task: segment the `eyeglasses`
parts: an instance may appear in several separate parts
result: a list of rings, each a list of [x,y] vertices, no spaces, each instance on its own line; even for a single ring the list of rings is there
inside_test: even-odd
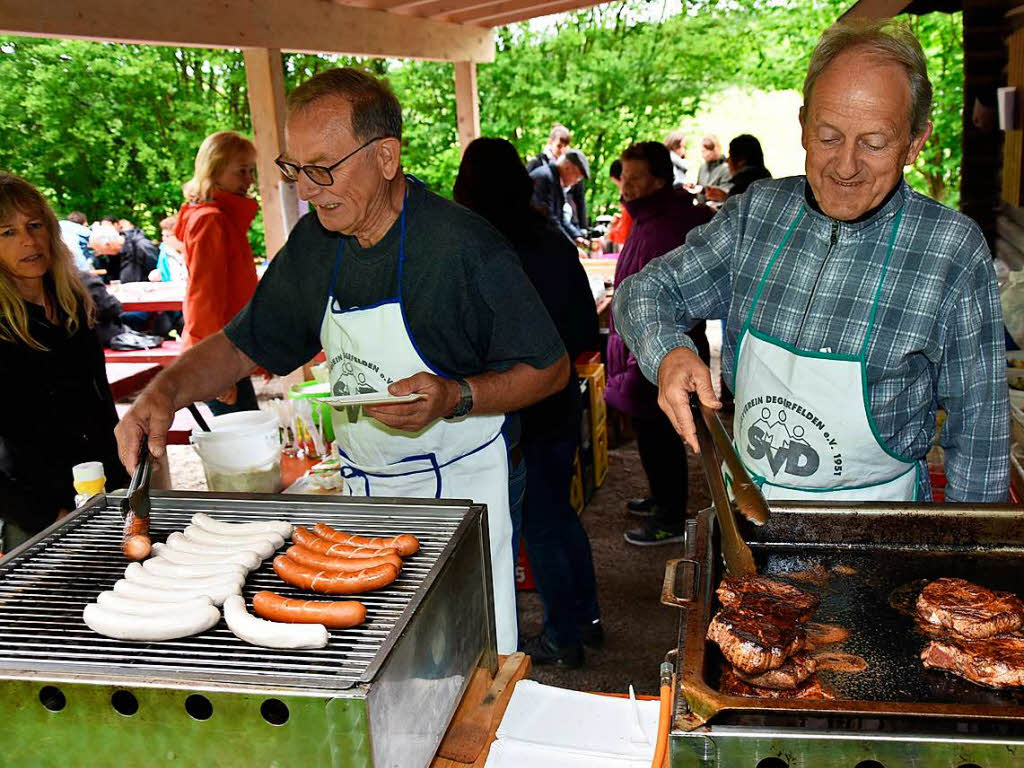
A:
[[[279,156],[274,162],[288,181],[293,182],[298,181],[300,170],[315,184],[326,187],[331,186],[334,182],[332,171],[337,168],[354,155],[374,142],[389,137],[381,136],[369,140],[346,155],[329,167],[317,165],[298,165],[284,160]]]

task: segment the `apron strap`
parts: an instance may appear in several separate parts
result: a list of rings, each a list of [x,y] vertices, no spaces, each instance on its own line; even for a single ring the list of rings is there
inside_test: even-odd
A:
[[[763,289],[776,261],[789,241],[793,233],[806,213],[806,208],[802,205],[799,212],[790,225],[778,247],[776,249],[763,272],[746,318],[743,325],[743,329],[749,327],[753,316],[754,311],[759,302]]]
[[[865,357],[869,342],[871,338],[881,294],[888,266],[893,252],[897,234],[903,213],[902,206],[895,215],[889,238],[886,254],[884,259],[869,318],[866,334],[858,355],[862,361]]]

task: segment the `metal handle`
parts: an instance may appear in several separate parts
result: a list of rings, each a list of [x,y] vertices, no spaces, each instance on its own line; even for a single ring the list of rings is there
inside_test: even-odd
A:
[[[690,558],[680,558],[667,561],[661,600],[662,604],[681,608],[685,608],[697,600],[700,581],[701,566],[698,561]],[[690,594],[686,597],[681,597],[675,594],[675,585],[678,566],[682,563],[688,563],[692,565],[692,578]]]
[[[746,518],[758,525],[764,525],[769,520],[769,507],[758,485],[754,483],[736,453],[732,441],[725,429],[717,412],[698,402],[697,404],[719,455],[726,465],[732,477],[732,489],[737,508]]]

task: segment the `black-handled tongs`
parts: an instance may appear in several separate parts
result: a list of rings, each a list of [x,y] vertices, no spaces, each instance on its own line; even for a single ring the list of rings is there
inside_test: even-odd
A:
[[[716,411],[701,404],[695,395],[691,395],[690,404],[700,450],[700,456],[704,473],[708,482],[721,533],[723,556],[728,574],[735,576],[756,574],[756,568],[751,550],[740,534],[733,507],[728,496],[720,465],[723,459],[732,476],[734,495],[737,499],[737,505],[747,518],[762,524],[768,520],[768,507],[759,489],[749,476],[736,454]],[[753,506],[750,515],[740,504],[736,486],[743,487],[746,501]]]
[[[138,461],[125,497],[121,500],[120,507],[122,518],[127,519],[131,513],[140,518],[148,518],[150,514],[150,482],[152,473],[151,458],[146,437],[143,436],[139,452]]]

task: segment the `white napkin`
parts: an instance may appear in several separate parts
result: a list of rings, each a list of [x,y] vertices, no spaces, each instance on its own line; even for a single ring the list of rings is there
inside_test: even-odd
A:
[[[529,764],[533,768],[561,765],[566,766],[585,765],[594,767],[648,765],[653,755],[659,710],[658,701],[638,701],[556,688],[528,680],[518,682],[497,732],[497,751],[492,748],[486,768]],[[527,754],[531,758],[529,763],[521,762]]]

